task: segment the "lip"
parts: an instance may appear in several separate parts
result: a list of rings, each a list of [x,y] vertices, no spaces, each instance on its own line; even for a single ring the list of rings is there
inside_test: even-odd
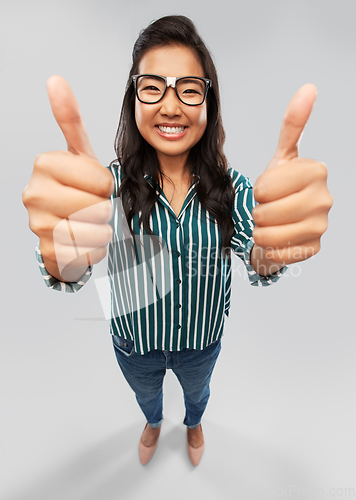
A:
[[[176,140],[180,138],[184,137],[187,131],[188,127],[178,123],[161,123],[157,125],[156,124],[155,128],[158,134],[162,137],[169,140]],[[180,133],[168,133],[162,132],[159,128],[159,126],[172,127],[184,127],[184,131]]]

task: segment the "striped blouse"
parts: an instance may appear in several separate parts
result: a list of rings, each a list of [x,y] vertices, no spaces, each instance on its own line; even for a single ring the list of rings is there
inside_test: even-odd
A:
[[[220,231],[215,219],[201,205],[196,194],[195,186],[199,180],[194,180],[188,191],[184,203],[177,217],[160,186],[155,186],[159,197],[150,216],[149,222],[155,236],[151,237],[138,223],[141,212],[135,215],[132,222],[135,238],[131,238],[120,198],[112,198],[114,210],[110,223],[113,228],[113,237],[108,246],[108,275],[111,292],[111,314],[110,333],[134,341],[135,352],[144,354],[153,349],[177,351],[187,348],[202,349],[223,336],[225,317],[229,315],[232,277],[231,260],[223,257]],[[285,271],[286,267],[269,276],[262,276],[256,273],[250,262],[250,254],[254,243],[252,235],[254,224],[251,212],[255,204],[251,181],[230,167],[227,173],[232,177],[235,193],[232,215],[235,226],[235,233],[231,241],[231,250],[244,262],[250,282],[255,286],[267,286],[277,281]],[[38,243],[36,254],[42,275],[48,287],[59,291],[76,292],[87,282],[92,273],[91,265],[77,283],[61,282],[49,274],[44,265]],[[119,163],[114,163],[109,167],[115,179],[116,192],[122,179],[122,172]],[[145,179],[152,185],[152,178],[147,173]]]

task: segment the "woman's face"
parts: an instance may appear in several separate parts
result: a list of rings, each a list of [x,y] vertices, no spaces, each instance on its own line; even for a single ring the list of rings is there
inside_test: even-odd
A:
[[[162,100],[154,104],[141,103],[136,97],[135,108],[135,117],[138,130],[146,141],[155,149],[161,165],[173,160],[180,160],[184,166],[190,150],[203,136],[207,123],[207,106],[206,99],[201,105],[191,106],[184,104],[179,100],[173,88],[169,86]],[[139,74],[154,74],[168,77],[193,76],[205,77],[202,67],[193,50],[183,46],[165,46],[151,49],[143,57],[139,66]],[[160,127],[184,127],[184,131],[172,134],[163,132]]]

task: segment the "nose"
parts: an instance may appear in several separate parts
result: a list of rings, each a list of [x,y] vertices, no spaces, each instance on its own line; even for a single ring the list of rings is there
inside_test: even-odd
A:
[[[168,87],[164,96],[162,100],[161,101],[161,113],[166,115],[169,116],[174,116],[181,115],[181,108],[180,104],[181,104],[177,96],[174,88],[170,87]]]

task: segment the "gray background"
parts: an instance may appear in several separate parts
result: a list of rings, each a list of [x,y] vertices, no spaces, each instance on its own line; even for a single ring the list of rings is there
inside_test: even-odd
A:
[[[353,317],[353,217],[355,110],[355,4],[351,1],[332,2],[316,1],[185,1],[45,1],[1,2],[0,21],[1,57],[1,110],[2,296],[0,370],[1,426],[0,498],[8,500],[150,498],[229,499],[254,497],[257,487],[265,490],[255,498],[294,497],[302,497],[305,485],[320,489],[339,488],[337,497],[346,498],[345,488],[355,487],[356,413],[355,390],[355,333]],[[249,285],[235,257],[231,315],[226,324],[223,346],[211,384],[211,397],[203,421],[207,449],[198,468],[192,468],[186,453],[183,398],[179,383],[169,370],[165,379],[164,422],[157,452],[146,468],[139,464],[137,446],[145,420],[116,362],[109,334],[109,322],[104,319],[93,278],[103,270],[98,265],[89,283],[77,294],[65,294],[50,290],[44,284],[35,261],[36,236],[28,229],[28,216],[20,196],[30,177],[34,158],[40,152],[65,148],[65,142],[52,116],[44,84],[51,74],[60,74],[69,81],[81,107],[94,151],[104,166],[114,159],[113,143],[134,42],[140,30],[152,20],[167,14],[183,14],[191,17],[214,56],[220,80],[224,123],[227,132],[226,153],[232,166],[255,181],[274,154],[284,110],[297,89],[310,81],[318,87],[318,98],[301,143],[300,155],[325,162],[329,169],[329,188],[334,198],[329,227],[322,239],[322,251],[312,259],[292,267],[276,285],[261,289]]]

